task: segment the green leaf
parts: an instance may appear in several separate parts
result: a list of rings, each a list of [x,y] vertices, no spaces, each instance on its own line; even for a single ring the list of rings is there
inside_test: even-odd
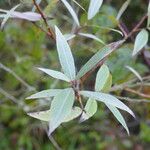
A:
[[[69,3],[65,0],[61,0],[64,4],[70,13],[74,20],[77,25],[80,26],[80,24],[77,16],[75,12]]]
[[[75,98],[75,96],[74,92],[72,88],[68,88],[70,89],[66,89],[62,90],[56,97],[55,96],[51,104],[50,113],[49,130],[49,136],[63,121],[71,112]]]
[[[132,0],[126,0],[120,9],[116,18],[118,21],[120,19],[123,13],[124,13],[128,6],[131,1]]]
[[[112,77],[110,73],[109,68],[108,69],[107,65],[103,64],[105,65],[102,65],[97,74],[96,79],[95,87],[95,91],[99,91],[108,92],[110,90],[112,83]],[[117,119],[123,126],[126,130],[129,135],[129,131],[125,121],[122,115],[117,108],[107,103],[104,104],[107,106]]]
[[[51,114],[50,116],[50,110],[45,110],[47,111],[43,111],[37,112],[27,113],[29,116],[37,119],[43,121],[49,122]],[[74,107],[71,111],[71,112],[63,121],[63,122],[67,122],[72,120],[78,117],[82,112],[82,110],[78,107]]]
[[[115,42],[105,46],[94,55],[86,64],[82,67],[78,73],[76,78],[79,79],[87,73],[92,69],[95,67],[96,67],[96,65],[107,57],[117,48],[125,41],[123,40],[119,40],[121,41]]]
[[[110,75],[109,68],[108,69],[107,65],[103,64],[100,68],[96,76],[95,89],[95,91],[101,91],[104,87],[106,83],[107,82]]]
[[[1,28],[2,30],[4,26],[11,15],[20,5],[19,3],[18,5],[17,5],[10,10],[11,11],[7,11],[7,13],[4,18],[1,24]]]
[[[2,9],[0,9],[0,12],[6,13],[10,12],[9,11]]]
[[[58,71],[56,71],[49,69],[41,68],[37,68],[40,70],[44,72],[52,77],[57,79],[67,81],[65,82],[70,82],[70,80],[67,76],[62,73]]]
[[[96,113],[97,109],[97,101],[90,99],[89,99],[86,104],[84,110],[84,112],[83,112],[81,117],[80,120],[82,122],[89,119],[90,118]]]
[[[86,97],[97,100],[98,101],[100,101],[108,104],[121,109],[126,111],[132,115],[134,118],[135,116],[131,109],[124,104],[124,103],[120,101],[115,97],[109,94],[107,94],[99,92],[85,91],[80,91],[80,94]]]
[[[129,66],[126,66],[126,68],[130,70],[142,83],[143,80],[140,74],[133,68]]]
[[[59,94],[62,90],[60,89],[51,89],[47,90],[44,90],[35,94],[32,95],[26,98],[27,99],[34,99],[47,98],[53,97]]]
[[[58,27],[55,26],[56,38],[57,49],[59,57],[60,62],[64,73],[69,79],[74,80],[75,78],[76,73],[75,72],[75,66],[73,56],[70,48],[68,43],[67,42],[65,38],[62,34],[58,28]]]
[[[2,14],[1,13],[0,18],[5,18],[6,14]]]
[[[122,125],[126,130],[129,136],[129,130],[123,116],[122,115],[117,108],[113,106],[106,103],[106,105],[110,110],[116,118]]]
[[[103,0],[90,0],[90,3],[88,11],[88,20],[92,19],[98,12],[103,2]]]
[[[145,44],[146,45],[148,41],[148,34],[147,30],[144,29],[140,31],[136,37],[135,42],[134,49],[132,55],[134,56],[139,52],[140,52],[141,49],[144,48]]]
[[[82,8],[84,7],[80,5],[76,0],[71,0],[84,11],[86,12],[85,8]]]
[[[39,120],[49,122],[50,118],[50,110],[45,110],[47,111],[41,111],[37,112],[27,113],[29,116]]]
[[[110,88],[111,90],[112,84],[112,75],[110,73],[109,76],[102,90],[100,91],[105,93],[109,92]]]
[[[80,116],[82,112],[82,109],[78,107],[74,107],[71,112],[63,121],[64,122],[68,122]]]
[[[89,38],[90,38],[99,42],[103,44],[104,46],[105,44],[106,43],[94,35],[93,34],[83,33],[78,33],[78,35],[83,36]]]
[[[64,36],[66,40],[67,41],[68,41],[76,37],[76,35],[74,34],[65,34]]]

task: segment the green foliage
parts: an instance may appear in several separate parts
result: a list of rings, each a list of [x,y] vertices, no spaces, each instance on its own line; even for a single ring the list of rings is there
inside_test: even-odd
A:
[[[5,25],[4,32],[0,32],[0,43],[1,51],[0,56],[1,60],[0,65],[0,82],[2,89],[0,87],[0,102],[1,106],[0,113],[1,118],[0,129],[0,136],[1,140],[0,149],[9,149],[13,147],[16,149],[41,149],[45,150],[50,149],[54,149],[47,139],[46,133],[43,128],[47,131],[47,126],[49,123],[49,136],[58,127],[54,135],[59,144],[65,149],[108,149],[113,146],[117,149],[133,149],[134,145],[132,140],[135,138],[132,134],[132,128],[128,129],[127,124],[130,128],[130,121],[134,119],[120,113],[119,109],[125,110],[134,116],[132,110],[117,97],[132,97],[140,100],[141,96],[134,94],[130,94],[126,92],[126,86],[145,95],[149,95],[149,80],[144,77],[149,71],[146,65],[144,56],[139,57],[132,59],[132,52],[135,56],[144,46],[144,50],[149,50],[148,41],[148,37],[149,21],[147,21],[147,27],[139,28],[139,32],[136,38],[133,53],[133,35],[127,42],[125,33],[119,30],[120,21],[128,25],[129,29],[135,25],[133,18],[122,18],[128,14],[133,14],[135,21],[140,20],[141,12],[133,11],[135,7],[140,10],[145,11],[147,6],[143,3],[137,7],[138,0],[134,4],[127,0],[123,5],[123,1],[114,1],[110,7],[111,2],[95,1],[70,1],[62,0],[59,2],[54,0],[50,1],[45,1],[37,0],[36,2],[40,5],[41,9],[44,13],[47,24],[43,20],[40,15],[35,6],[33,6],[32,1],[21,1],[21,6],[18,12],[15,10],[11,11],[13,6],[8,6],[1,2],[2,10],[0,16],[2,22],[2,26]],[[142,140],[143,147],[149,141],[147,137],[149,126],[143,123],[141,127],[140,136],[136,140]],[[116,124],[109,114],[111,112],[122,126],[126,129],[127,133],[131,130],[131,138],[123,135],[120,125]],[[133,110],[139,114],[143,115],[143,109],[145,115],[147,107],[140,105],[140,109],[128,104]],[[42,121],[42,128],[39,122],[28,117],[26,113],[30,116]],[[80,122],[87,121],[83,124],[77,124],[75,118],[80,118]],[[52,32],[52,35],[55,40],[49,39],[49,28]],[[114,87],[119,87],[121,82],[124,86],[115,92]],[[28,99],[38,99],[38,101],[30,100],[24,101],[25,97]],[[18,1],[13,2],[15,3],[8,2],[16,6]],[[134,82],[127,84],[132,78]],[[98,67],[99,71],[92,71]],[[43,72],[37,71],[34,66]],[[37,93],[28,97],[31,93]],[[67,81],[61,83],[59,80]],[[63,31],[63,35],[60,30],[57,26]],[[17,18],[17,20],[12,20],[12,18]],[[31,21],[26,23],[25,20]],[[36,90],[31,86],[35,86]],[[87,78],[90,73],[90,78]],[[106,61],[105,65],[102,64]],[[15,107],[14,102],[17,104]],[[104,105],[98,102],[104,103]]]
[[[90,0],[90,3],[88,11],[88,18],[89,20],[93,18],[98,12],[103,2],[103,0],[99,0],[93,1],[95,0]]]
[[[148,32],[144,29],[140,31],[137,36],[135,40],[135,43],[133,53],[132,55],[134,56],[135,55],[147,44],[148,40]]]

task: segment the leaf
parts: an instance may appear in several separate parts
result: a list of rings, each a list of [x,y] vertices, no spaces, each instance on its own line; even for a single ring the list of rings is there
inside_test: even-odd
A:
[[[86,104],[84,109],[84,113],[83,111],[82,115],[80,119],[81,122],[85,122],[84,121],[89,119],[90,118],[96,113],[97,109],[97,101],[90,99],[89,99]]]
[[[95,91],[101,91],[104,87],[110,75],[109,68],[108,69],[107,65],[103,64],[99,70],[96,76],[95,89]]]
[[[13,18],[22,19],[34,22],[37,21],[39,21],[41,19],[41,15],[37,13],[33,12],[25,12],[21,13],[23,12],[14,11],[10,14],[9,18]],[[6,18],[7,14],[2,14],[1,16],[0,14],[0,18]],[[6,11],[6,13],[9,13],[9,11]]]
[[[53,97],[59,94],[62,90],[63,89],[51,89],[47,90],[44,90],[35,94],[32,95],[26,98],[27,99],[35,99],[46,98]]]
[[[37,68],[40,70],[44,72],[52,77],[57,79],[67,81],[65,82],[70,82],[70,80],[67,76],[62,73],[58,71],[56,71],[49,69],[41,68]]]
[[[110,73],[109,76],[102,90],[101,91],[105,93],[109,92],[110,88],[111,90],[112,84],[112,75]]]
[[[14,7],[9,11],[7,13],[1,24],[1,28],[2,30],[4,26],[11,15],[14,11],[16,9],[21,5],[19,4]]]
[[[49,136],[63,121],[71,112],[73,105],[75,97],[75,95],[73,89],[69,88],[70,89],[66,89],[62,90],[56,97],[55,96],[51,104],[50,115],[51,113],[50,117],[49,126]]]
[[[108,30],[118,33],[122,36],[123,36],[123,33],[119,30],[108,27],[95,25],[87,25],[87,27],[92,27],[100,29]]]
[[[39,13],[31,12],[23,12],[23,13],[15,11],[15,12],[12,13],[12,17],[14,18],[25,19],[23,20],[33,21],[31,22],[39,21],[41,19],[41,15]]]
[[[76,78],[79,79],[87,73],[92,69],[95,67],[96,67],[96,65],[107,57],[117,48],[125,41],[123,40],[119,40],[121,41],[115,42],[105,46],[94,55],[86,64],[82,67],[78,73]]]
[[[132,55],[133,56],[134,56],[139,52],[140,52],[141,49],[144,48],[145,44],[146,45],[148,41],[148,34],[147,30],[144,29],[140,31],[136,37],[135,42],[134,49]]]
[[[77,16],[75,12],[69,3],[65,0],[61,0],[64,4],[70,13],[74,20],[77,25],[80,26],[80,24]]]
[[[64,36],[67,41],[68,41],[76,37],[76,35],[74,34],[65,34]]]
[[[123,13],[124,13],[128,6],[131,1],[132,0],[126,0],[120,9],[116,18],[118,21],[120,19]]]
[[[75,79],[75,74],[76,76],[75,70],[75,66],[73,56],[71,52],[71,50],[65,38],[62,34],[58,28],[58,27],[55,26],[56,35],[56,39],[57,49],[59,57],[60,62],[65,75],[70,79],[73,80]]]
[[[103,2],[103,0],[90,0],[90,3],[88,11],[88,20],[92,19],[98,12]]]
[[[76,0],[72,0],[75,4],[79,6],[82,10],[86,12],[87,11],[83,8],[84,7],[80,5]]]
[[[112,77],[110,73],[109,68],[108,69],[107,65],[103,64],[105,65],[102,65],[98,72],[96,77],[95,90],[98,91],[103,91],[108,92],[110,90],[112,83]],[[126,130],[129,135],[129,131],[125,121],[122,115],[117,108],[113,106],[106,103],[104,104],[107,106],[117,119],[123,126]]]
[[[103,44],[104,46],[105,44],[106,43],[94,35],[93,34],[83,33],[77,33],[81,36],[82,36],[93,39]]]
[[[47,111],[43,111],[37,112],[27,113],[29,116],[37,119],[43,121],[49,122],[50,118],[50,110],[45,110]],[[72,120],[78,117],[82,112],[82,110],[78,107],[74,107],[71,111],[71,112],[63,121],[63,122],[67,122]]]
[[[109,94],[107,94],[99,92],[84,91],[81,91],[80,94],[86,97],[97,100],[98,101],[100,101],[108,104],[121,109],[126,111],[132,115],[134,118],[135,116],[131,109],[126,106],[125,104],[120,101],[115,97]]]
[[[63,121],[64,122],[68,122],[76,118],[81,115],[82,111],[82,109],[78,107],[74,107],[71,112]]]
[[[45,110],[47,111],[43,111],[37,112],[27,113],[29,116],[39,120],[49,122],[50,118],[50,110]]]
[[[108,107],[115,117],[122,125],[126,130],[129,136],[129,130],[123,116],[122,115],[117,108],[113,106],[106,103],[107,108]]]
[[[6,15],[7,14],[0,14],[0,18],[4,18]]]
[[[148,17],[147,24],[147,28],[149,28],[150,24],[150,2],[149,0],[148,9]]]
[[[126,66],[126,68],[130,70],[142,83],[143,80],[140,74],[133,68],[129,66]]]
[[[2,9],[0,9],[0,12],[6,13],[10,12],[9,11]]]

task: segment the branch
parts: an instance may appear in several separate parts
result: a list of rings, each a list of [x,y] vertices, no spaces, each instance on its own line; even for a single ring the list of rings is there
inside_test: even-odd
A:
[[[23,100],[18,100],[13,96],[8,93],[3,89],[0,87],[0,93],[10,100],[14,103],[18,105],[21,109],[24,109],[26,107],[26,110],[27,108],[24,103],[23,104]]]
[[[27,87],[29,91],[35,91],[35,88],[31,86],[27,83],[21,78],[13,71],[12,70],[1,63],[0,64],[0,68],[11,74],[20,82],[26,87]]]
[[[56,149],[57,150],[62,150],[57,143],[54,138],[50,135],[49,137],[48,135],[49,140],[51,141],[53,145]]]
[[[145,102],[146,103],[150,103],[150,100],[142,99],[132,99],[128,97],[115,96],[119,99],[124,100],[130,102],[136,102],[140,103]]]
[[[139,27],[140,29],[140,27],[147,18],[148,16],[146,15],[148,14],[144,15],[137,25],[133,28],[133,29],[127,36],[126,38],[125,36],[125,40],[126,40],[132,36],[138,29]]]
[[[146,18],[147,20],[147,15],[148,14],[144,15],[137,25],[135,26],[129,34],[125,36],[123,40],[120,40],[123,42],[117,42],[119,43],[115,45],[114,46],[112,42],[110,45],[112,44],[112,50],[111,54],[112,53],[122,45],[126,42],[126,40],[132,36],[138,29],[143,23],[145,20]],[[94,71],[99,67],[103,65],[101,64],[103,64],[105,60],[107,60],[108,56],[110,56],[110,54],[107,56],[106,57],[104,61],[104,59],[99,62],[96,66],[91,69],[92,70],[88,72],[88,75],[86,74],[81,78],[84,79],[83,82],[86,78],[87,80],[87,77],[91,75],[93,72]]]
[[[46,18],[40,7],[36,2],[36,0],[33,0],[33,4],[34,4],[37,10],[40,14],[46,26],[48,31],[47,35],[50,35],[48,36],[54,40],[55,40],[55,37],[50,27],[49,26]]]
[[[129,92],[137,95],[145,98],[149,98],[150,100],[150,95],[145,95],[147,94],[141,93],[139,92],[129,88],[127,88],[123,89]]]

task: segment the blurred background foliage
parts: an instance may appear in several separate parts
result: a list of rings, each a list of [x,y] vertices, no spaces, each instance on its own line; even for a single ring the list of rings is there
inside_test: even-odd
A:
[[[39,29],[31,23],[23,21],[10,19],[5,27],[4,32],[0,31],[0,149],[7,150],[13,149],[14,150],[51,150],[55,149],[54,145],[49,141],[45,131],[45,125],[34,119],[27,116],[26,112],[31,111],[45,109],[49,107],[49,102],[45,101],[25,101],[25,98],[36,91],[57,87],[57,88],[66,87],[65,83],[54,80],[43,74],[36,69],[36,67],[43,67],[47,68],[60,69],[60,65],[57,56],[55,43],[50,39]],[[137,121],[131,118],[124,113],[132,136],[128,136],[121,126],[117,122],[108,110],[101,104],[97,113],[93,118],[79,125],[78,120],[65,124],[56,131],[53,136],[62,149],[75,150],[75,149],[84,150],[89,150],[93,149],[97,150],[101,149],[112,150],[129,150],[133,149],[138,150],[148,150],[150,146],[150,105],[147,103],[132,103],[128,102],[128,104],[135,113],[137,117]],[[117,33],[109,30],[104,27],[114,28],[118,29],[115,17],[124,0],[106,0],[99,13],[92,21],[87,21],[87,14],[72,2],[72,4],[76,9],[79,14],[82,26],[86,26],[82,30],[82,32],[92,33],[96,35],[107,43],[123,38]],[[150,67],[146,62],[142,53],[136,58],[131,57],[133,46],[132,40],[128,40],[128,42],[113,54],[112,54],[107,62],[113,76],[113,84],[117,85],[128,81],[136,77],[124,66],[129,65],[135,69],[143,76],[148,76]],[[54,19],[49,21],[50,25],[57,24],[64,33],[68,33],[75,27],[72,27],[72,19],[61,2],[56,5],[56,0],[43,0],[41,5],[46,15],[51,17]],[[97,51],[104,45],[92,40],[78,36],[70,42],[78,69]],[[133,0],[121,19],[127,26],[130,31],[134,26],[147,11],[148,0]],[[7,9],[11,8],[20,2],[16,0],[0,0],[0,8]],[[139,98],[138,96],[130,94],[123,90],[112,93],[121,96],[125,96],[133,98]],[[94,84],[95,72],[86,82],[86,88],[92,89]],[[31,1],[21,0],[24,4],[21,10],[31,10]],[[89,1],[78,1],[87,11]],[[145,86],[143,92],[150,95],[150,88]],[[51,3],[46,7],[47,2]],[[38,24],[42,25],[42,22]]]

